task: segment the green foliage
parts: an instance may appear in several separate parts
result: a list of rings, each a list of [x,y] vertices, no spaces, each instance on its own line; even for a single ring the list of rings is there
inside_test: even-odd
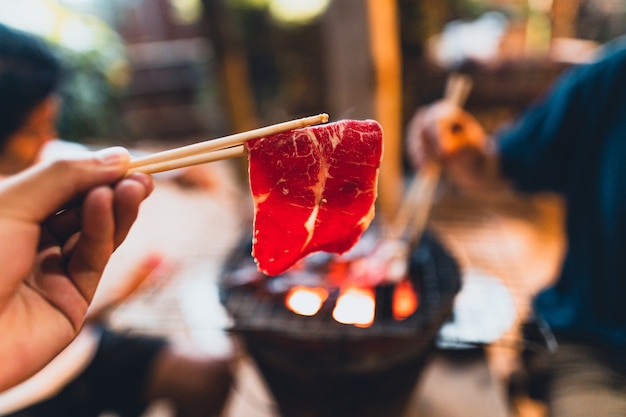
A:
[[[120,140],[124,135],[124,128],[120,116],[119,108],[125,87],[128,83],[130,71],[123,42],[115,32],[99,20],[82,18],[80,31],[87,40],[80,43],[73,42],[77,33],[69,31],[64,35],[63,29],[55,36],[49,37],[50,41],[57,50],[67,70],[61,90],[63,105],[58,124],[60,136],[64,139],[80,142],[92,142],[104,139],[113,139]],[[75,37],[67,41],[70,34]]]

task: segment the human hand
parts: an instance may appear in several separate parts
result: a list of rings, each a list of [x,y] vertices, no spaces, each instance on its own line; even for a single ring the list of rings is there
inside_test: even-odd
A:
[[[406,147],[408,158],[416,169],[432,162],[445,163],[454,158],[455,154],[469,148],[484,151],[488,142],[488,138],[478,121],[466,111],[444,99],[431,105],[418,109],[408,124]]]
[[[153,183],[151,177],[140,175],[124,178],[129,165],[129,154],[124,150],[114,147],[80,159],[42,163],[0,182],[0,233],[2,237],[0,259],[0,328],[5,336],[0,343],[0,360],[3,364],[3,370],[0,374],[0,390],[6,389],[35,373],[71,342],[83,325],[85,313],[91,301],[106,263],[114,250],[124,239],[137,216],[139,205],[152,191]]]
[[[459,191],[483,198],[487,196],[502,196],[511,192],[511,184],[500,174],[499,157],[478,121],[469,113],[447,101],[443,100],[430,106],[418,109],[409,125],[407,141],[407,154],[414,167],[418,169],[432,163],[440,165],[447,180]]]

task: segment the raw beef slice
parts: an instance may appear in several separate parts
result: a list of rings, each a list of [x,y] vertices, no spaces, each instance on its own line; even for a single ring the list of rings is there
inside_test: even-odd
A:
[[[281,274],[306,255],[316,251],[343,253],[353,246],[370,224],[374,216],[374,204],[377,194],[378,175],[383,146],[381,125],[373,120],[344,120],[300,129],[248,141],[250,187],[254,201],[254,232],[252,253],[261,272],[273,276]]]

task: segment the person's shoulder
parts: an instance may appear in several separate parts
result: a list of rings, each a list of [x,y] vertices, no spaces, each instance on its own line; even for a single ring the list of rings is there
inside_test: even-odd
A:
[[[626,52],[626,35],[624,35],[613,39],[605,43],[598,49],[597,58],[600,60],[610,58],[614,56],[623,56]]]
[[[604,68],[602,67],[626,66],[626,36],[621,36],[610,41],[602,45],[597,52],[592,63],[591,67]]]
[[[626,35],[608,42],[599,47],[591,60],[586,63],[573,66],[560,77],[560,80],[555,84],[557,89],[561,91],[577,91],[583,94],[591,95],[596,98],[600,98],[599,92],[604,91],[608,94],[616,90],[616,84],[624,84],[626,72]]]

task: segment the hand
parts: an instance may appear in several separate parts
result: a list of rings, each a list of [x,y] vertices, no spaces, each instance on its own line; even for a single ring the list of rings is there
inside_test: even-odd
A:
[[[0,183],[0,234],[2,238],[0,254],[0,329],[3,335],[0,345],[0,362],[4,365],[0,377],[0,390],[6,389],[35,373],[72,341],[84,323],[84,317],[109,257],[126,236],[137,215],[140,203],[149,195],[153,187],[152,179],[144,174],[123,178],[129,166],[129,155],[124,149],[112,148],[81,159],[58,161],[37,165],[5,180]]]
[[[407,139],[407,154],[416,171],[430,163],[440,165],[448,182],[460,191],[478,195],[488,194],[497,189],[501,190],[510,187],[500,178],[498,157],[489,146],[489,138],[485,133],[478,121],[467,112],[447,101],[442,101],[417,110],[409,124]]]
[[[407,138],[407,154],[414,167],[418,168],[432,162],[443,163],[453,158],[454,154],[468,148],[473,148],[484,152],[487,146],[488,138],[478,121],[464,110],[446,101],[440,101],[432,105],[418,109],[409,124]]]

